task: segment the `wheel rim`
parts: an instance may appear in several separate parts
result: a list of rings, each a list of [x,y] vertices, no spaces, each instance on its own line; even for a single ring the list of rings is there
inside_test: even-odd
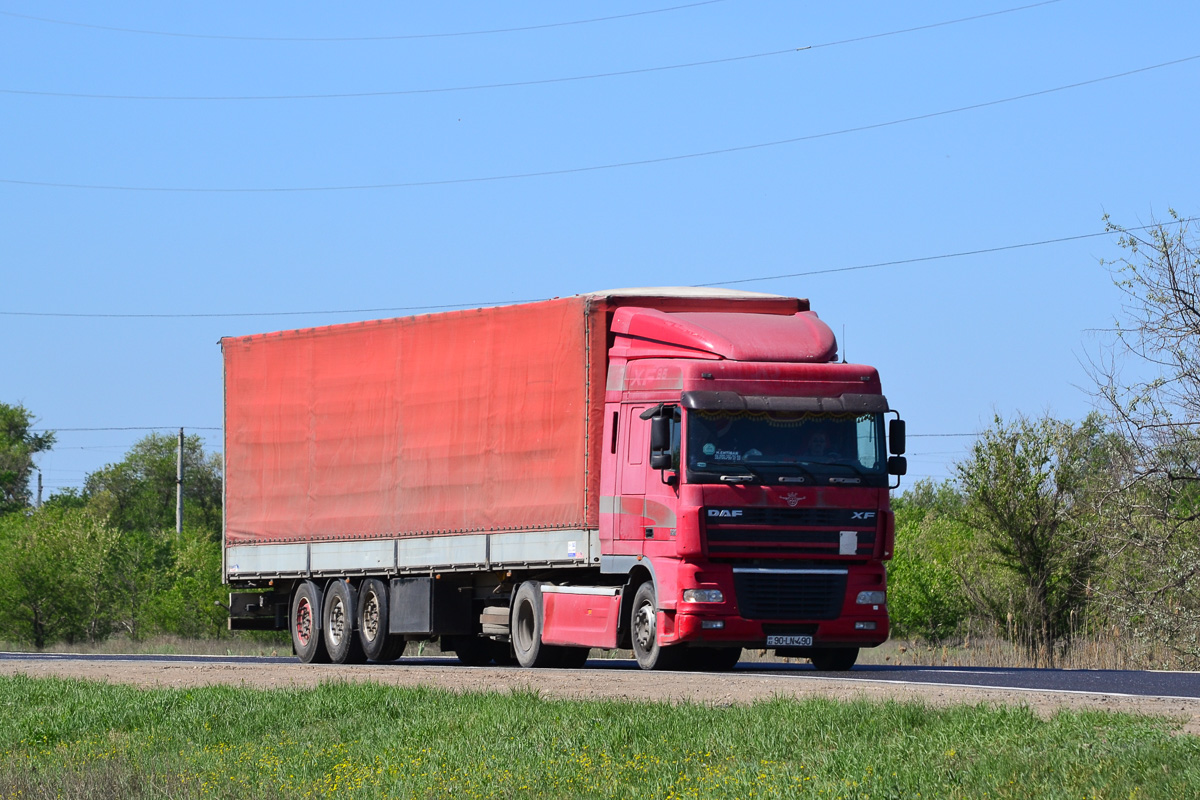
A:
[[[363,607],[363,615],[361,627],[363,635],[366,640],[371,642],[375,641],[379,631],[379,624],[380,608],[378,596],[374,592],[370,592],[367,597]]]
[[[331,643],[335,646],[339,645],[342,640],[345,630],[345,609],[341,599],[335,597],[332,601],[330,610],[329,627],[329,638]]]
[[[633,640],[637,649],[644,653],[648,653],[654,646],[656,639],[656,623],[653,605],[648,601],[639,606],[633,620]]]
[[[302,647],[307,646],[311,640],[312,630],[312,608],[309,599],[305,597],[300,599],[297,608],[295,629],[298,643]]]
[[[518,607],[514,633],[516,648],[522,652],[528,652],[532,647],[534,635],[534,620],[532,606],[527,602],[522,602]]]

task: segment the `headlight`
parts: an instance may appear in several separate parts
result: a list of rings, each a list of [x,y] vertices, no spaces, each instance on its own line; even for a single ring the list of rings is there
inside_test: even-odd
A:
[[[857,596],[856,603],[864,605],[882,605],[885,601],[885,591],[862,591]]]
[[[724,602],[723,594],[721,590],[717,589],[688,589],[684,591],[682,596],[683,602],[692,603],[719,603]]]

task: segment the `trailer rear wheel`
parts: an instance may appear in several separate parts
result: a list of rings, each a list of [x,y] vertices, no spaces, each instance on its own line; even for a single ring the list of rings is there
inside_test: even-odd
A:
[[[335,580],[327,589],[325,601],[325,620],[324,631],[326,647],[332,662],[340,664],[365,662],[366,658],[359,638],[355,633],[355,605],[356,593],[346,580]]]
[[[328,663],[330,659],[325,644],[320,622],[321,590],[309,580],[298,585],[293,597],[290,616],[290,624],[294,651],[303,663]]]
[[[632,605],[630,627],[632,649],[640,667],[647,670],[658,669],[671,669],[677,666],[679,647],[662,647],[658,642],[657,621],[657,607],[655,590],[652,582],[648,581],[641,584],[636,591]]]
[[[851,647],[833,648],[814,650],[810,656],[813,665],[817,671],[847,671],[851,669],[856,661],[859,653],[859,648]]]
[[[370,660],[376,662],[390,662],[396,660],[403,652],[405,645],[403,638],[389,634],[389,609],[386,586],[383,582],[377,579],[365,579],[360,587],[357,608],[357,620],[358,634],[364,654]]]
[[[514,654],[518,663],[523,667],[548,667],[557,666],[558,648],[545,645],[541,641],[543,626],[543,601],[539,582],[527,581],[519,587],[514,598],[511,614],[510,632]]]

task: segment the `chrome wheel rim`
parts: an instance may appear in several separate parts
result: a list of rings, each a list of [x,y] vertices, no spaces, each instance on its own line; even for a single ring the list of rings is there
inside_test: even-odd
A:
[[[643,603],[638,609],[633,622],[634,641],[642,652],[649,652],[653,647],[655,640],[655,613],[651,603]]]
[[[379,628],[380,607],[377,595],[372,592],[367,597],[363,608],[362,633],[367,640],[373,642],[378,634]]]
[[[345,632],[345,608],[340,598],[334,598],[331,604],[329,622],[329,638],[331,643],[336,647],[341,642]]]
[[[303,647],[308,645],[311,639],[312,631],[312,609],[310,601],[306,598],[302,598],[297,607],[295,631],[299,645]]]

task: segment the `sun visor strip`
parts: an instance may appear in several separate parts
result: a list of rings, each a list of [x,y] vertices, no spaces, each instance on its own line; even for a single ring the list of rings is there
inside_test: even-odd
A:
[[[735,392],[723,391],[688,391],[683,393],[681,398],[683,407],[692,410],[704,410],[800,412],[853,413],[882,413],[890,410],[886,396],[871,394],[846,394],[836,397],[792,397],[741,395]]]

